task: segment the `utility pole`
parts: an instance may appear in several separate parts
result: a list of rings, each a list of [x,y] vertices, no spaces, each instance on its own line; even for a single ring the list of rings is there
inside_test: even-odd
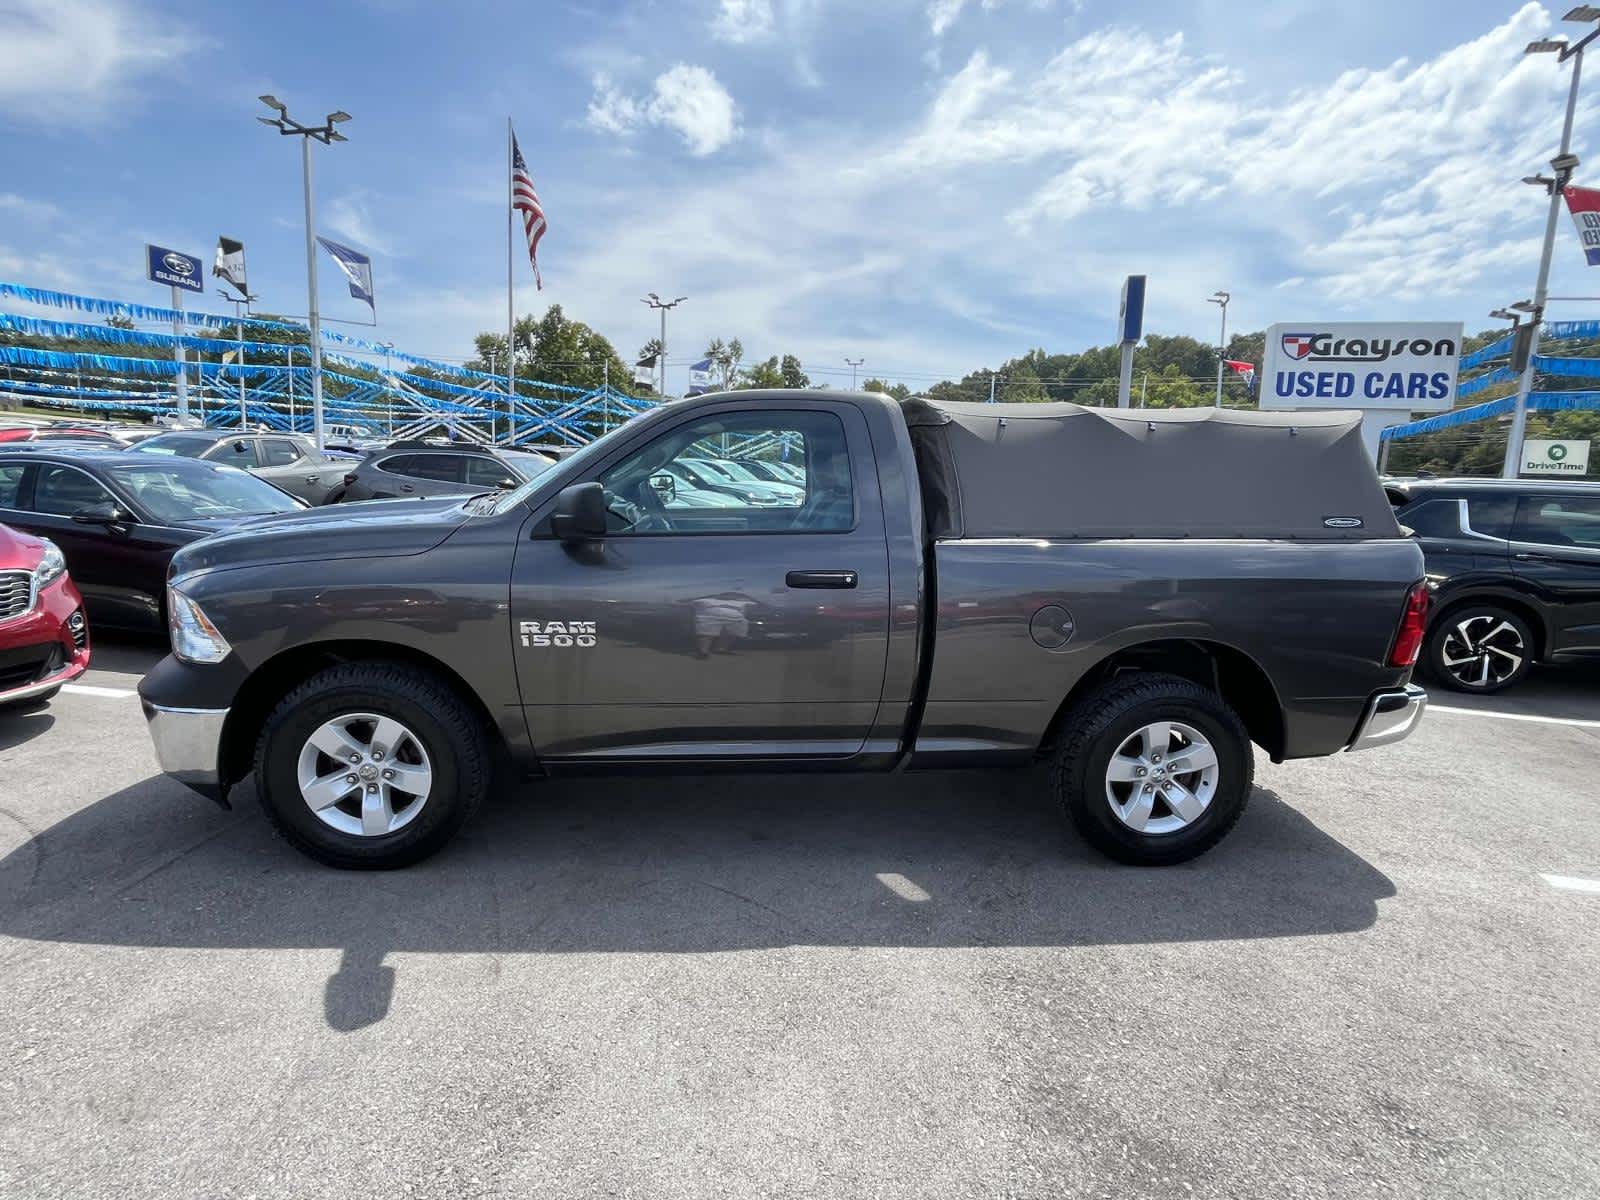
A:
[[[1141,378],[1141,397],[1139,407],[1142,409],[1147,407],[1147,397],[1148,371],[1143,371]]]
[[[241,432],[247,427],[246,388],[244,370],[244,337],[243,314],[248,311],[248,305],[258,297],[249,294],[242,298],[237,297],[221,289],[216,292],[235,307],[237,326],[237,336],[236,367],[239,372],[239,421]]]
[[[393,428],[393,402],[389,393],[392,386],[392,369],[390,359],[395,344],[391,341],[381,343],[384,350],[384,385],[383,396],[387,434],[392,440]]]
[[[661,320],[659,346],[660,379],[659,396],[664,401],[666,397],[667,316],[668,312],[687,299],[687,296],[680,296],[670,302],[662,301],[656,293],[651,292],[641,301],[651,308],[660,310]]]
[[[857,390],[857,371],[860,366],[864,364],[864,358],[853,359],[847,358],[844,359],[845,363],[851,367],[852,373],[852,378],[851,391]]]
[[[312,381],[313,430],[315,445],[319,451],[325,448],[325,435],[322,388],[320,334],[315,241],[315,223],[310,142],[315,139],[327,145],[348,140],[333,127],[351,119],[350,114],[340,110],[329,114],[322,125],[313,127],[304,126],[289,117],[285,106],[272,95],[263,95],[258,98],[278,114],[275,118],[257,117],[260,122],[277,128],[282,136],[302,136],[302,155],[310,342]]]
[[[1229,293],[1219,290],[1208,298],[1208,302],[1219,304],[1221,311],[1221,331],[1219,335],[1215,401],[1215,407],[1220,409],[1222,405],[1224,359],[1226,352],[1226,317],[1227,307],[1231,297]]]
[[[1548,282],[1563,192],[1580,160],[1571,153],[1571,138],[1580,83],[1583,49],[1600,34],[1598,27],[1572,46],[1563,39],[1542,39],[1529,44],[1524,54],[1555,52],[1560,63],[1573,60],[1559,152],[1551,161],[1554,177],[1538,176],[1524,177],[1524,183],[1545,187],[1550,195],[1540,263],[1532,303],[1525,364],[1522,368],[1514,403],[1513,416],[1502,467],[1502,478],[1513,479],[1519,477],[1526,426],[1527,402],[1535,376],[1534,358],[1538,350],[1540,331],[1548,295]],[[1600,21],[1600,8],[1585,5],[1572,9],[1565,19],[1586,23]]]

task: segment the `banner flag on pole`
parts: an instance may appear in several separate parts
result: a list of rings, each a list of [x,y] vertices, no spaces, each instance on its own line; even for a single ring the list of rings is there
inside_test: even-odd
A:
[[[1593,266],[1600,265],[1600,189],[1567,186],[1563,192],[1570,212],[1577,227],[1588,265]]]
[[[1231,360],[1224,359],[1224,364],[1234,372],[1242,377],[1249,393],[1254,396],[1256,379],[1256,369],[1253,363],[1247,361]]]
[[[686,395],[691,396],[699,395],[717,390],[717,380],[713,360],[709,357],[691,365],[689,372],[689,385]]]
[[[352,248],[319,235],[317,240],[328,252],[348,279],[350,296],[369,304],[375,314],[374,290],[371,261],[368,256]]]
[[[636,363],[633,372],[634,384],[652,386],[654,385],[659,354],[653,353],[639,359]]]
[[[225,237],[219,237],[212,274],[222,279],[236,290],[245,301],[250,299],[246,279],[246,273],[243,242]]]

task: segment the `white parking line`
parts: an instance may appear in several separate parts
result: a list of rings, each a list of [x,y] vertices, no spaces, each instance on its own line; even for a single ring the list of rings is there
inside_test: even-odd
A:
[[[876,873],[876,878],[887,888],[905,900],[918,903],[926,902],[931,899],[930,894],[901,873]]]
[[[1540,878],[1549,885],[1561,889],[1589,893],[1600,894],[1600,880],[1593,880],[1574,877],[1561,876],[1541,873]]]
[[[137,696],[136,690],[103,687],[99,686],[79,684],[63,684],[63,691],[70,694],[86,695],[114,699],[125,699]]]
[[[1586,728],[1600,729],[1600,720],[1590,720],[1550,717],[1448,706],[1429,703],[1427,713],[1442,713],[1492,718]]]

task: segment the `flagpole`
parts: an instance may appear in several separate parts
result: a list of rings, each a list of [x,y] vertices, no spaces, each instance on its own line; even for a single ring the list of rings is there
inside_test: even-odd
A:
[[[513,250],[515,213],[514,202],[514,138],[511,119],[507,118],[507,200],[506,221],[507,305],[508,334],[507,345],[507,381],[508,445],[512,441],[515,386],[514,328],[514,268]],[[491,417],[491,441],[494,441],[494,422]]]

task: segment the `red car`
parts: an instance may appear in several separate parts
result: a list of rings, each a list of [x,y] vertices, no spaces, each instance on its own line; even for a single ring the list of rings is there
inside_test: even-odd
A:
[[[0,526],[0,708],[20,703],[36,703],[50,699],[64,684],[80,676],[88,666],[90,655],[89,633],[80,594],[68,575],[61,552],[52,542]]]

